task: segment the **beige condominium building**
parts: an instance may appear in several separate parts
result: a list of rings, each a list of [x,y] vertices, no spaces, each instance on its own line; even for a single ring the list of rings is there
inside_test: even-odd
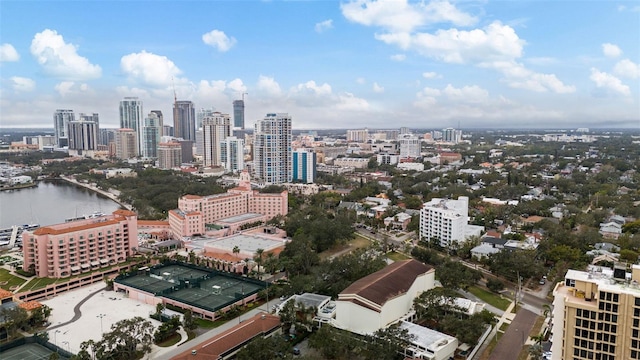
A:
[[[640,265],[632,265],[630,273],[625,266],[616,264],[613,268],[591,266],[588,271],[568,270],[563,282],[557,284],[554,291],[552,338],[552,358],[565,360],[592,359],[601,360],[640,359]]]

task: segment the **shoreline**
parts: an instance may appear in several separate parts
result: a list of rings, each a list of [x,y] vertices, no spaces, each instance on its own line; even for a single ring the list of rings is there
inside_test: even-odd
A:
[[[90,184],[82,183],[78,182],[75,178],[71,178],[60,175],[59,179],[63,180],[67,182],[84,188],[95,192],[102,195],[115,202],[127,210],[134,211],[132,206],[119,200],[117,195],[107,191],[98,188]]]
[[[31,183],[27,184],[23,184],[15,186],[5,187],[0,188],[0,191],[4,191],[17,190],[35,187],[38,185],[36,180]]]

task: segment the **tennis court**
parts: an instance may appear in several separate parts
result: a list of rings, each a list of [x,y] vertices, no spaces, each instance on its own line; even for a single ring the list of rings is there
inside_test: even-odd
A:
[[[195,287],[189,287],[174,292],[167,296],[182,302],[193,304],[206,309],[216,310],[229,304],[237,301],[264,288],[262,284],[256,283],[243,278],[237,278],[216,274],[201,282]]]
[[[198,279],[206,277],[209,273],[207,272],[179,265],[170,265],[159,268],[151,269],[150,274],[157,276],[160,276],[164,279],[170,282],[178,283],[182,280]]]
[[[53,352],[45,347],[35,343],[30,344],[26,344],[16,347],[10,349],[3,352],[1,358],[4,360],[48,360],[50,356]],[[67,359],[66,357],[60,356],[60,359]]]
[[[137,275],[135,276],[126,278],[118,281],[125,285],[131,286],[135,288],[142,289],[148,292],[155,294],[160,294],[173,288],[177,285],[165,280],[159,279],[144,275]]]

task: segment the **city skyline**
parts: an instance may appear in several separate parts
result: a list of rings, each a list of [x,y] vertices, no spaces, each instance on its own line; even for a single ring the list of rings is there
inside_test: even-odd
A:
[[[1,1],[0,6],[0,115],[0,127],[54,127],[51,115],[58,109],[70,109],[77,113],[100,113],[100,127],[118,127],[118,103],[126,97],[138,97],[146,109],[157,109],[171,115],[174,99],[192,101],[195,109],[208,108],[233,115],[233,100],[245,99],[245,128],[250,128],[267,113],[291,113],[295,129],[386,128],[404,126],[415,128],[527,128],[640,128],[640,6],[631,1],[561,2],[452,2],[360,1],[345,2],[190,2],[186,11],[175,11],[180,2],[73,2]],[[100,22],[83,22],[99,12]]]

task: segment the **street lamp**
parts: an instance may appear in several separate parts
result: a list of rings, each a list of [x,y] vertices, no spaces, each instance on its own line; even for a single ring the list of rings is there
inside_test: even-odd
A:
[[[67,349],[69,349],[66,351],[70,352],[70,346],[68,341],[63,341],[62,343],[67,345]]]
[[[103,320],[101,319],[107,315],[105,314],[100,314],[96,316],[99,318],[100,318],[101,330],[101,336],[103,333]]]
[[[54,333],[54,344],[56,347],[57,350],[57,333],[62,332],[59,330],[55,330]]]

